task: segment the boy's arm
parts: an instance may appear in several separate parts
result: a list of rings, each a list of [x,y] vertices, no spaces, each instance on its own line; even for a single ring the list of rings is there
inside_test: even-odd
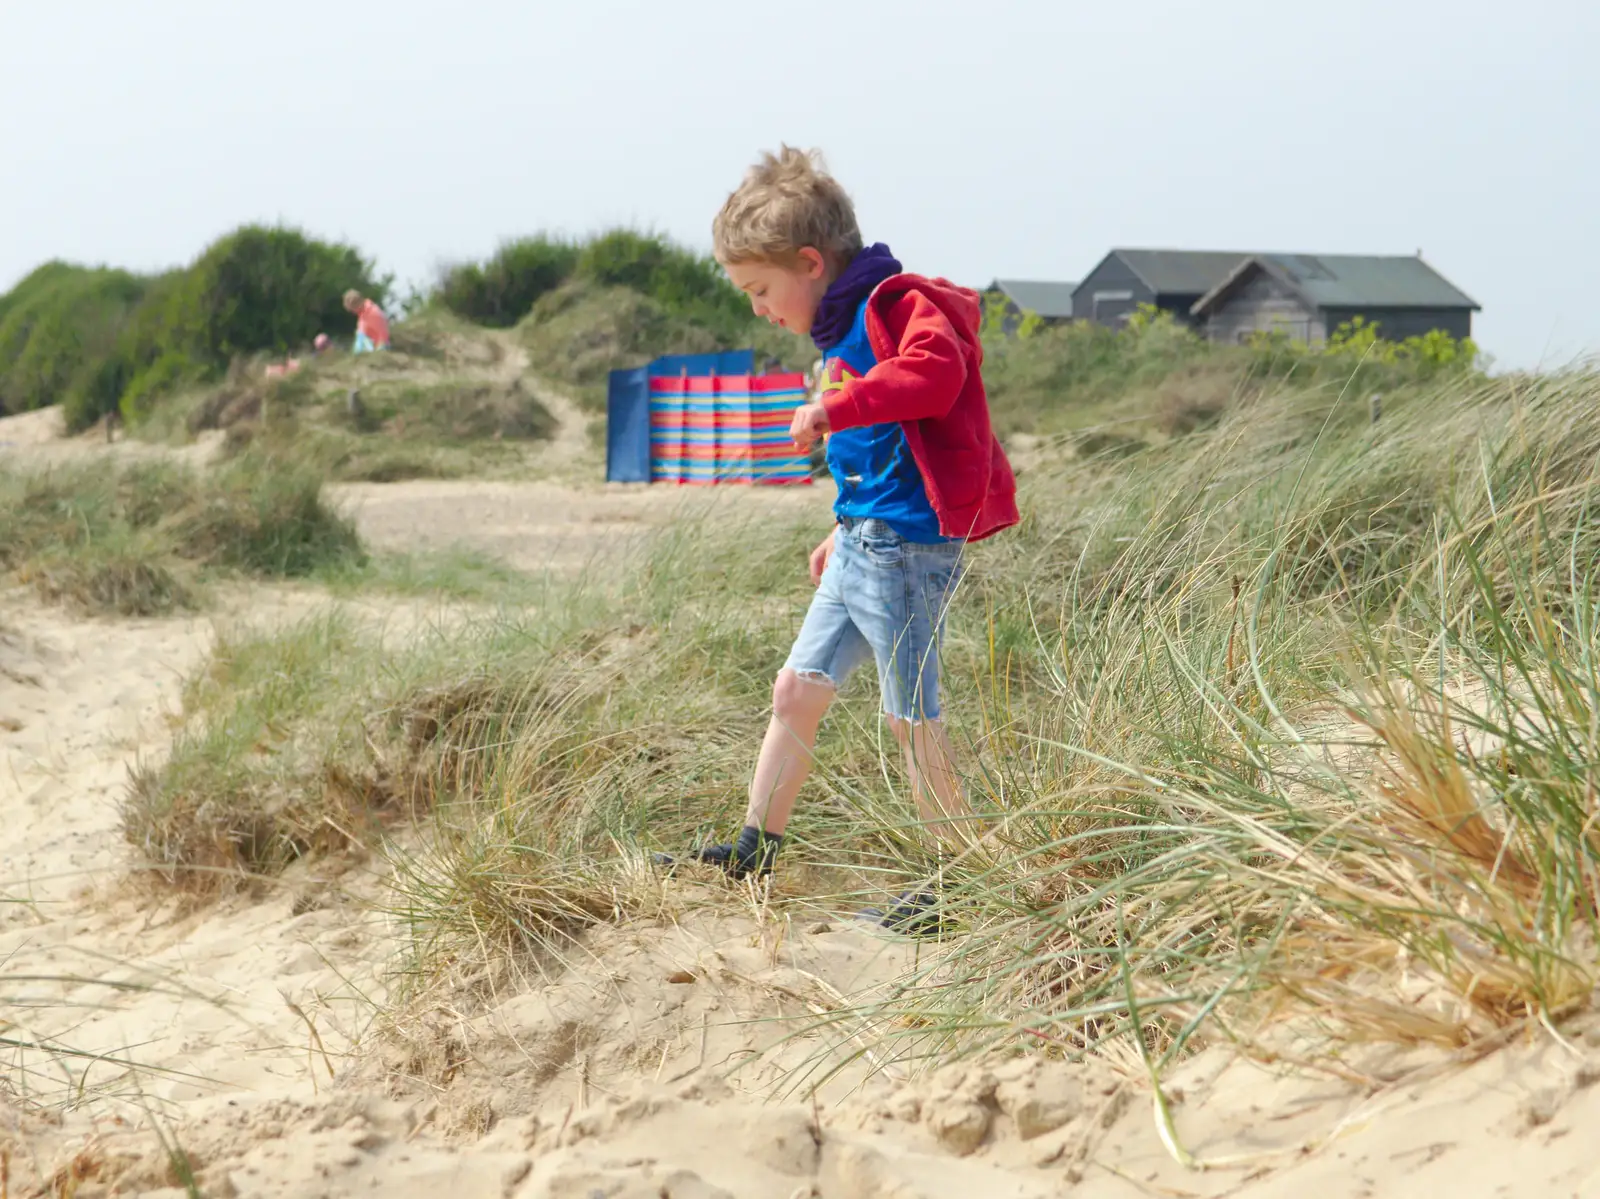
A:
[[[952,408],[965,383],[967,373],[962,344],[948,318],[930,299],[913,289],[898,297],[884,317],[890,329],[901,329],[896,355],[879,362],[861,378],[849,380],[842,389],[824,395],[822,403],[828,417],[828,427],[835,430],[874,424],[913,421],[945,415]]]

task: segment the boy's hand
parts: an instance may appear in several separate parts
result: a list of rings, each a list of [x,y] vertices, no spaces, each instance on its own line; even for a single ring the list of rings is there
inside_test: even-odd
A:
[[[819,403],[812,402],[803,405],[796,410],[791,425],[790,435],[795,445],[802,451],[809,451],[813,444],[829,431],[829,423],[825,408]]]
[[[810,577],[814,587],[819,586],[822,575],[834,551],[835,533],[830,533],[828,537],[814,549],[809,559]]]

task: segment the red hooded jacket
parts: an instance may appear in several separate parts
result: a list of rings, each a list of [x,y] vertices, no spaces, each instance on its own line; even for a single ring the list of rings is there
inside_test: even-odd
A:
[[[822,400],[831,430],[889,423],[900,424],[944,536],[978,541],[1019,522],[1014,474],[993,432],[981,371],[980,306],[978,294],[943,280],[902,273],[880,283],[867,302],[866,330],[878,364]]]

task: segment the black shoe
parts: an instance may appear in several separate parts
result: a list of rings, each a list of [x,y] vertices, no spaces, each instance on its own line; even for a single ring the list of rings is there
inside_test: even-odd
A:
[[[888,909],[868,908],[859,913],[860,917],[871,921],[892,932],[910,936],[936,936],[951,929],[951,923],[939,909],[939,898],[932,890],[914,890],[901,893]]]
[[[706,846],[687,854],[688,859],[719,867],[733,879],[743,879],[753,874],[762,877],[770,876],[782,839],[782,835],[768,834],[757,834],[755,830],[746,828],[741,834],[740,843],[722,843]],[[677,862],[671,855],[658,853],[652,856],[656,865],[670,871],[676,868]]]

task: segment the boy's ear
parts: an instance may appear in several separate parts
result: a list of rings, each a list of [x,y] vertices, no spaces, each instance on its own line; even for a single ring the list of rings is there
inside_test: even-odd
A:
[[[827,265],[823,254],[815,248],[810,246],[803,246],[797,252],[802,273],[809,278],[815,279],[820,278],[826,273]]]

